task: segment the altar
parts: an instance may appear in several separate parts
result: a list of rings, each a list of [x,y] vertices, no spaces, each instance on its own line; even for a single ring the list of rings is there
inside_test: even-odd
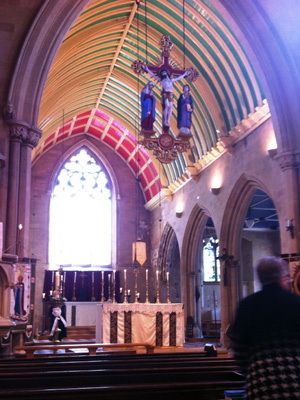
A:
[[[162,303],[158,304],[136,303],[105,303],[96,305],[96,341],[99,343],[131,343],[146,342],[155,346],[183,346],[184,340],[184,321],[183,304],[179,303],[175,304],[166,304]]]

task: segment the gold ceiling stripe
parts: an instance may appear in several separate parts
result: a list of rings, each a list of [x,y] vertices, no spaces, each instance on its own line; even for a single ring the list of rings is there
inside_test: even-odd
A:
[[[103,84],[96,103],[96,108],[98,108],[100,103],[101,103],[102,98],[112,74],[116,63],[125,40],[128,32],[130,28],[138,7],[138,3],[134,2],[130,16],[126,25],[122,36],[114,56],[109,70],[105,80]]]

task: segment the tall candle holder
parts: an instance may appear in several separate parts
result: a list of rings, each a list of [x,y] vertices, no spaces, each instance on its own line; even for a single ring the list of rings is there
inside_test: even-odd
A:
[[[128,302],[127,294],[128,296],[127,289],[127,271],[125,268],[124,273],[124,298],[123,303],[127,304]]]
[[[102,271],[102,275],[101,288],[101,304],[104,304],[105,300],[104,293],[104,271]]]
[[[74,275],[73,290],[73,292],[72,301],[76,301],[77,300],[76,297],[76,279],[77,273],[75,270]]]
[[[116,272],[114,269],[113,274],[113,303],[116,303]]]
[[[167,304],[170,304],[171,303],[170,298],[170,291],[169,272],[167,272]]]
[[[135,278],[135,299],[134,303],[139,303],[138,297],[139,298],[138,294],[137,283],[138,273],[138,269],[136,269],[134,270]]]
[[[92,294],[91,301],[95,301],[96,300],[95,297],[95,291],[94,276],[94,271],[92,271]]]
[[[148,269],[146,269],[146,296],[145,303],[148,304],[150,303],[149,298],[149,288],[148,273]]]
[[[160,304],[159,293],[159,272],[157,269],[156,274],[156,303],[159,304]]]
[[[107,302],[111,303],[112,302],[111,295],[111,274],[108,274],[108,298]]]

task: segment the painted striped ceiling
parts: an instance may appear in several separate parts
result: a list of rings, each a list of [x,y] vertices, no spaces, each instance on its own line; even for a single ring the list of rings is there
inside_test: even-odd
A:
[[[171,0],[165,1],[147,0],[117,0],[113,1],[93,0],[73,25],[56,55],[45,86],[39,116],[39,125],[44,134],[34,154],[35,158],[64,138],[61,132],[68,132],[67,136],[85,134],[95,136],[106,143],[124,159],[135,174],[139,171],[146,202],[157,194],[161,185],[168,186],[186,173],[186,167],[198,162],[215,146],[220,135],[225,135],[263,103],[264,96],[254,71],[246,55],[230,27],[208,0]],[[160,165],[149,151],[138,149],[136,142],[138,135],[140,114],[139,93],[150,78],[146,74],[137,75],[130,66],[137,58],[151,65],[159,65],[161,58],[160,40],[163,35],[169,35],[173,43],[170,60],[173,67],[180,69],[195,68],[201,74],[197,80],[189,83],[194,102],[192,150],[189,155],[183,154],[170,164]],[[160,103],[158,100],[155,130],[159,134],[162,128]],[[179,96],[186,80],[175,82],[174,94],[176,100]],[[176,107],[174,107],[171,123],[171,134],[176,136]],[[157,83],[154,94],[160,99],[160,89]],[[118,135],[113,139],[113,127],[117,127]],[[133,157],[142,150],[143,157]],[[77,127],[75,121],[81,121]]]

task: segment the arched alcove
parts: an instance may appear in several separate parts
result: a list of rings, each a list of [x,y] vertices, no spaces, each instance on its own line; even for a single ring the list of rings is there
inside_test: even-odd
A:
[[[169,289],[170,301],[173,303],[181,303],[181,285],[180,256],[179,247],[176,235],[174,230],[171,225],[167,223],[162,234],[159,250],[159,258],[163,284],[162,291],[162,301],[167,300],[168,293],[166,292],[167,274],[169,272]]]

